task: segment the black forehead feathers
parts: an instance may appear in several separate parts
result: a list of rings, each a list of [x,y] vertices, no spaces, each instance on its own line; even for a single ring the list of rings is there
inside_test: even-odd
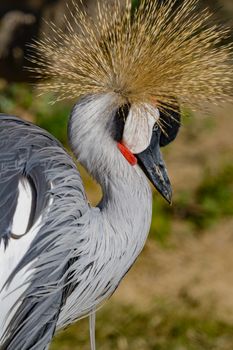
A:
[[[114,140],[118,142],[122,141],[124,129],[126,119],[127,119],[130,109],[130,104],[126,104],[122,106],[121,106],[117,111],[114,118]]]
[[[160,138],[160,146],[163,147],[174,141],[178,133],[180,126],[181,118],[181,114],[179,106],[175,102],[174,106],[169,106],[171,105],[166,106],[161,110],[160,111],[160,117],[159,122],[162,130]]]

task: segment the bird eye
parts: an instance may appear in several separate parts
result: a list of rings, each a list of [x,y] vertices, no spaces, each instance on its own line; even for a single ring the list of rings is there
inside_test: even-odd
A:
[[[159,127],[159,126],[157,122],[154,124],[153,131],[154,132],[158,131]]]
[[[173,141],[176,137],[178,133],[180,126],[181,116],[180,109],[176,104],[174,107],[170,106],[164,108],[162,111],[160,109],[160,121],[162,132],[161,131],[160,142],[160,146],[163,147],[167,145]]]
[[[119,142],[122,140],[123,136],[124,128],[126,120],[128,116],[129,112],[131,106],[129,104],[125,104],[118,109],[115,115],[114,122],[114,140],[118,142]]]

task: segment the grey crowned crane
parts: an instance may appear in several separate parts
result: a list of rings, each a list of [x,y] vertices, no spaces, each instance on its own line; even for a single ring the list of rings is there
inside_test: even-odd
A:
[[[231,46],[222,42],[228,31],[212,23],[211,16],[207,10],[197,13],[198,0],[185,0],[178,8],[174,8],[176,1],[170,0],[160,5],[156,1],[142,0],[137,10],[133,14],[130,0],[122,4],[116,0],[113,6],[104,1],[98,5],[96,21],[91,20],[83,10],[75,6],[70,9],[66,34],[51,24],[54,34],[54,38],[45,38],[35,44],[39,57],[32,57],[42,90],[56,92],[59,99],[74,97],[76,102],[70,116],[68,127],[68,139],[73,153],[79,161],[102,187],[103,197],[97,207],[91,207],[87,200],[82,181],[73,159],[53,136],[41,128],[12,116],[0,115],[0,350],[47,350],[54,333],[85,316],[91,316],[91,347],[95,350],[94,328],[95,312],[114,292],[123,278],[137,258],[145,244],[150,226],[152,211],[152,196],[147,177],[166,200],[171,203],[171,187],[160,149],[176,138],[180,122],[180,109],[184,106],[195,109],[231,99],[232,70],[229,62],[232,57]]]

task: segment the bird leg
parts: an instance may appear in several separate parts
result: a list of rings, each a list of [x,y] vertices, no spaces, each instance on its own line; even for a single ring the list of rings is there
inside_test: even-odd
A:
[[[96,313],[94,309],[91,314],[89,316],[89,324],[90,334],[90,338],[91,350],[96,350],[95,335],[95,329],[96,317]]]

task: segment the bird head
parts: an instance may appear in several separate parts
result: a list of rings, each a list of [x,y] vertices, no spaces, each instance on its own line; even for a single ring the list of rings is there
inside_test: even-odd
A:
[[[56,92],[59,100],[66,98],[78,99],[80,107],[85,99],[89,99],[88,109],[91,113],[86,113],[86,124],[97,128],[98,118],[103,120],[102,125],[111,125],[110,134],[117,150],[133,167],[137,162],[158,190],[167,200],[171,202],[171,187],[160,149],[175,139],[180,126],[180,112],[183,107],[196,110],[232,99],[232,68],[230,62],[232,58],[231,45],[224,44],[230,30],[217,25],[207,9],[202,10],[198,8],[199,0],[185,0],[178,7],[176,0],[170,0],[163,2],[151,0],[141,0],[137,9],[133,11],[131,0],[103,1],[97,3],[97,14],[93,20],[85,11],[84,6],[73,5],[65,19],[68,31],[64,32],[51,23],[53,37],[42,39],[34,45],[38,54],[30,59],[37,65],[34,69],[40,80],[39,86],[44,91]],[[101,105],[95,101],[102,101],[103,95],[112,96],[106,110],[102,113]]]
[[[162,147],[167,145],[174,140],[178,132],[180,125],[180,112],[177,106],[177,110],[167,107],[165,111],[160,111],[156,106],[144,104],[141,106],[133,106],[126,104],[116,112],[114,129],[115,131],[114,138],[118,145],[119,150],[129,163],[133,166],[138,164],[162,196],[170,203],[172,195],[171,187],[167,172],[160,149]]]

